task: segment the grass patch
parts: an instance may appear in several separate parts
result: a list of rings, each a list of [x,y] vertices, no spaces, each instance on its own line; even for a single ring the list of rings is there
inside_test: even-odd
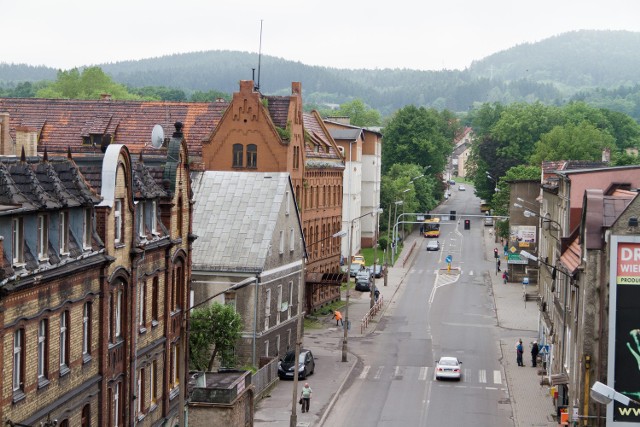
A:
[[[306,317],[304,319],[304,328],[305,330],[314,329],[323,329],[324,327],[323,323],[316,318]]]

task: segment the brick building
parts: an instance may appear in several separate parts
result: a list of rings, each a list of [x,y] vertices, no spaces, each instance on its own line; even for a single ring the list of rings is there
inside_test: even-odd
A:
[[[205,170],[267,172],[289,172],[302,218],[304,238],[307,246],[308,259],[305,289],[307,312],[340,298],[339,288],[343,277],[339,272],[340,240],[332,236],[341,230],[344,159],[317,112],[303,113],[301,84],[297,82],[292,83],[292,94],[288,96],[264,96],[255,89],[252,81],[240,81],[240,92],[234,93],[231,103],[216,127],[210,140],[204,142],[202,149],[202,158]]]
[[[70,147],[66,158],[50,160],[46,147],[41,158],[1,159],[7,166],[2,192],[6,226],[0,226],[3,242],[5,276],[0,284],[3,293],[0,325],[3,329],[2,352],[11,367],[3,372],[0,416],[13,422],[31,425],[51,417],[63,425],[175,425],[180,417],[179,407],[184,404],[185,329],[190,278],[191,248],[191,196],[187,144],[177,123],[176,132],[164,140],[163,156],[143,155],[133,158],[126,146],[105,140],[100,144],[104,154],[72,156]],[[26,126],[9,127],[10,116],[3,115],[0,144],[7,154],[13,154],[18,146],[24,152],[37,153],[39,140],[45,127],[64,129],[60,121],[41,119],[41,128]],[[69,134],[70,143],[81,135]]]

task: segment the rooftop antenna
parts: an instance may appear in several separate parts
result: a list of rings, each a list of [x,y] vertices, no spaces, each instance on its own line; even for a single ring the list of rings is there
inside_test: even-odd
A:
[[[257,83],[254,83],[254,89],[259,92],[260,86],[260,80],[261,60],[261,54],[262,36],[262,32],[263,20],[261,20],[260,23],[260,34],[258,64],[258,72]]]

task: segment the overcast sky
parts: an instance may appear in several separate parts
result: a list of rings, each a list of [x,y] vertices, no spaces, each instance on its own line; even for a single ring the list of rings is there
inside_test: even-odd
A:
[[[262,21],[262,53],[311,65],[353,69],[406,68],[426,70],[463,69],[473,61],[522,43],[534,42],[569,31],[584,29],[640,31],[640,0],[388,0],[327,0],[321,1],[299,0],[108,0],[0,0],[2,19],[0,26],[0,62],[39,65],[68,69],[79,66],[155,57],[169,54],[211,50],[230,50],[258,52],[260,44],[260,26]]]

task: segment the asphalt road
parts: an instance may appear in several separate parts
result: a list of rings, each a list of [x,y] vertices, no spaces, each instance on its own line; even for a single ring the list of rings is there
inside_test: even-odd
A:
[[[441,227],[441,251],[426,252],[426,239],[422,240],[413,264],[397,297],[397,302],[381,321],[374,335],[351,341],[351,350],[358,355],[361,361],[352,372],[345,389],[326,420],[325,425],[364,426],[512,426],[510,406],[501,403],[508,395],[503,371],[499,362],[499,336],[488,274],[495,274],[493,260],[484,259],[482,234],[483,222],[481,217],[471,217],[471,230],[463,230],[464,218],[458,217],[459,221],[445,221]],[[473,194],[473,189],[468,187],[466,193],[452,189],[452,197],[435,212],[445,213],[454,210],[460,213],[480,215],[479,200]],[[463,361],[464,372],[461,381],[435,381],[434,376],[435,360],[443,355],[456,356]],[[446,255],[452,256],[452,270],[447,272]]]

